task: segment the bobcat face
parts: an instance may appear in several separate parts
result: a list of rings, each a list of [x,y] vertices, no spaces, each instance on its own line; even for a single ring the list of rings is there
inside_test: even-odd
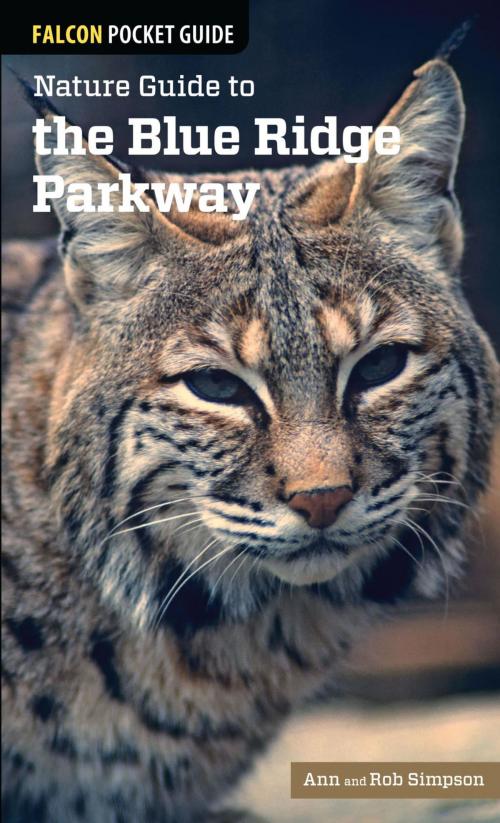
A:
[[[403,141],[400,156],[371,158],[355,170],[341,160],[316,167],[240,175],[261,185],[256,205],[243,226],[222,216],[155,212],[105,215],[68,213],[60,202],[67,287],[77,310],[72,342],[52,405],[48,465],[54,506],[71,546],[106,597],[144,627],[198,613],[201,624],[225,615],[244,617],[284,583],[303,586],[321,583],[330,597],[351,601],[394,599],[408,590],[434,596],[461,570],[463,518],[486,483],[496,368],[490,346],[470,315],[455,272],[461,255],[460,220],[452,189],[464,113],[457,79],[448,65],[438,60],[425,65],[385,122],[398,124]],[[43,172],[57,171],[69,181],[112,179],[117,170],[100,157],[40,157]]]
[[[198,510],[209,535],[217,537],[220,546],[232,545],[243,557],[255,558],[255,571],[262,568],[292,583],[311,583],[329,579],[349,568],[370,567],[376,557],[393,547],[402,529],[436,507],[436,496],[455,487],[454,473],[461,477],[466,466],[465,446],[467,403],[459,365],[449,360],[458,319],[440,317],[438,307],[447,298],[432,281],[428,283],[428,304],[415,305],[414,290],[426,277],[408,262],[390,262],[390,251],[381,259],[356,249],[356,269],[349,265],[347,244],[334,255],[326,246],[321,257],[317,245],[313,258],[299,236],[293,239],[300,251],[301,266],[293,260],[291,236],[276,226],[281,254],[267,269],[265,260],[246,276],[252,280],[250,290],[226,306],[217,297],[207,320],[180,327],[167,341],[161,356],[164,405],[190,423],[181,457],[203,474],[196,484]],[[417,537],[411,547],[417,567],[423,552]],[[275,269],[286,270],[286,283],[278,282]],[[449,503],[447,513],[457,522],[456,505]],[[158,432],[164,424],[158,417],[153,424]],[[188,469],[182,479],[192,482]]]

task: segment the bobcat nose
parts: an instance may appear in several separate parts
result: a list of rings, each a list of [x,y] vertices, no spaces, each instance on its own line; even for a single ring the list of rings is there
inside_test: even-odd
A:
[[[304,516],[309,526],[313,528],[326,528],[334,523],[341,509],[353,499],[353,492],[349,486],[341,486],[331,489],[314,489],[309,491],[296,493],[287,501],[291,509]]]

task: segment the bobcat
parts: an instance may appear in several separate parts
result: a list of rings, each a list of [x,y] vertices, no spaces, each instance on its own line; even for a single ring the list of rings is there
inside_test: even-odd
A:
[[[241,173],[237,179],[262,186],[246,221],[233,221],[230,214],[160,213],[151,201],[148,213],[70,213],[57,201],[62,232],[58,256],[54,242],[6,245],[9,366],[5,389],[4,718],[5,823],[140,823],[164,823],[215,819],[220,802],[295,707],[333,686],[344,649],[369,620],[406,597],[438,597],[464,567],[463,527],[486,483],[496,403],[497,363],[489,342],[470,314],[457,273],[462,252],[462,230],[453,184],[465,112],[459,82],[445,59],[425,63],[384,122],[400,127],[401,153],[352,166],[340,159],[313,167]],[[104,157],[40,156],[40,172],[94,184],[113,182],[124,165]],[[167,175],[134,169],[135,181],[175,180]],[[54,112],[46,101],[41,106],[49,126]]]

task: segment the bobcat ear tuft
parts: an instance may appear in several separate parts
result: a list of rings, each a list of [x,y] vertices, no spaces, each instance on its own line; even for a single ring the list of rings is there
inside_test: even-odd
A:
[[[400,152],[394,155],[376,155],[372,142],[368,162],[357,166],[355,183],[350,199],[349,210],[355,207],[369,207],[389,223],[393,224],[413,249],[433,256],[434,262],[450,272],[456,269],[461,258],[463,246],[459,208],[454,193],[454,179],[463,132],[465,112],[460,84],[454,71],[442,58],[436,58],[428,62],[415,71],[415,78],[381,124],[397,126],[400,132]]]
[[[452,32],[449,36],[440,46],[436,53],[435,57],[445,60],[449,60],[450,55],[461,46],[464,40],[477,18],[477,14],[465,20],[456,28]]]
[[[8,66],[9,71],[12,73],[21,87],[24,96],[27,102],[39,117],[46,117],[49,115],[60,115],[60,113],[47,97],[36,95],[35,90],[31,84],[26,80],[12,67]]]

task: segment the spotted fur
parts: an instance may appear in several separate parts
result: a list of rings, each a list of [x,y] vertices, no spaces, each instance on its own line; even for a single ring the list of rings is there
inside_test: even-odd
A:
[[[463,124],[463,105],[458,79],[440,58],[425,65],[385,121],[401,127],[402,149],[398,156],[371,158],[355,170],[341,159],[314,167],[243,173],[238,179],[259,181],[262,189],[247,221],[238,224],[226,215],[159,213],[152,202],[150,213],[76,214],[57,204],[63,232],[58,255],[54,243],[8,244],[5,251],[8,366],[5,388],[4,717],[4,806],[7,822],[103,823],[204,821],[297,705],[334,685],[340,659],[351,636],[386,605],[410,596],[439,597],[462,571],[464,525],[487,481],[498,367],[491,346],[471,315],[457,275],[463,238],[453,182]],[[318,532],[287,504],[294,492],[351,485],[354,496],[333,525]],[[408,358],[401,374],[378,388],[357,392],[350,382],[354,367],[369,350],[389,342],[407,346]],[[210,366],[237,374],[249,390],[239,405],[220,405],[194,396],[181,375]],[[116,178],[117,166],[101,157],[39,157],[40,171],[96,184]],[[143,171],[144,179],[166,179]]]

